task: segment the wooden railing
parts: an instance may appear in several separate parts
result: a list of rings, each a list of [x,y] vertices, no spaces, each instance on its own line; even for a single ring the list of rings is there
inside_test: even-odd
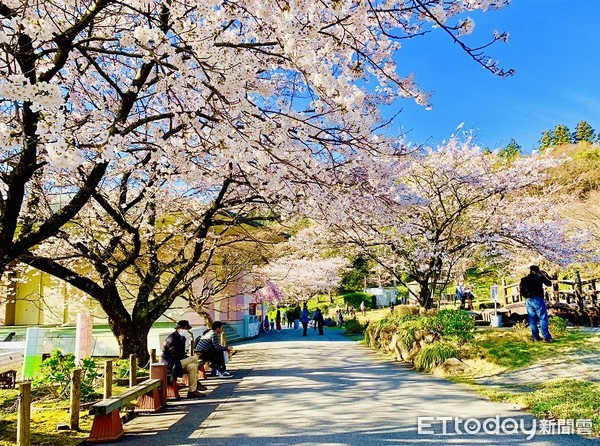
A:
[[[552,281],[552,288],[545,288],[545,299],[551,303],[576,303],[582,310],[587,302],[595,307],[597,304],[598,293],[600,295],[600,278],[594,278],[583,280],[577,272],[574,280],[559,280],[555,278]],[[500,300],[501,304],[506,305],[524,301],[519,292],[519,283],[506,284],[504,281],[500,289]]]

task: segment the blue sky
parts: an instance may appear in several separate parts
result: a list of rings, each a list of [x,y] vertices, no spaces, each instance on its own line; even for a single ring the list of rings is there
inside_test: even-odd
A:
[[[497,43],[487,49],[487,54],[499,62],[503,68],[514,68],[517,74],[508,78],[499,78],[480,67],[443,33],[437,30],[423,37],[405,41],[396,58],[399,72],[404,75],[413,72],[422,89],[433,92],[432,103],[433,109],[428,111],[406,99],[398,103],[403,109],[395,122],[395,128],[408,132],[406,139],[413,142],[433,144],[449,137],[463,121],[465,128],[474,130],[481,146],[493,148],[504,146],[514,137],[527,153],[537,146],[542,131],[564,123],[572,131],[580,120],[586,120],[598,133],[600,126],[600,0],[513,0],[512,4],[498,11],[470,15],[475,21],[475,30],[467,42],[472,46],[485,43],[495,30],[510,32],[510,39],[507,44]]]

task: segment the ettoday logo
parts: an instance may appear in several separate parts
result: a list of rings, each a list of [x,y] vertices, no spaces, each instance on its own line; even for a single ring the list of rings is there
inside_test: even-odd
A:
[[[497,435],[525,435],[527,440],[533,439],[536,434],[543,435],[562,435],[579,434],[586,435],[592,432],[592,421],[588,419],[577,419],[539,420],[535,418],[531,420],[511,418],[512,417],[503,418],[496,416],[484,419],[474,418],[463,419],[458,417],[417,417],[418,435],[476,435],[480,434]]]

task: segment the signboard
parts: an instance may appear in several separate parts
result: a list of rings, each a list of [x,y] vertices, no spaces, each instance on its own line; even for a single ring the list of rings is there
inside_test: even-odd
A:
[[[256,315],[256,308],[257,304],[255,303],[250,303],[249,306],[249,315]]]
[[[494,285],[490,286],[490,297],[492,301],[497,302],[499,301],[499,289],[498,285]]]

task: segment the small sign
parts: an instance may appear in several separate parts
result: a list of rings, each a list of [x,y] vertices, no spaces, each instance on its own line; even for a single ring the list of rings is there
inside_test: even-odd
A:
[[[497,302],[499,301],[499,289],[498,285],[494,285],[490,286],[490,297],[492,301]]]
[[[257,304],[255,303],[250,303],[249,306],[249,315],[256,315],[256,308]]]

